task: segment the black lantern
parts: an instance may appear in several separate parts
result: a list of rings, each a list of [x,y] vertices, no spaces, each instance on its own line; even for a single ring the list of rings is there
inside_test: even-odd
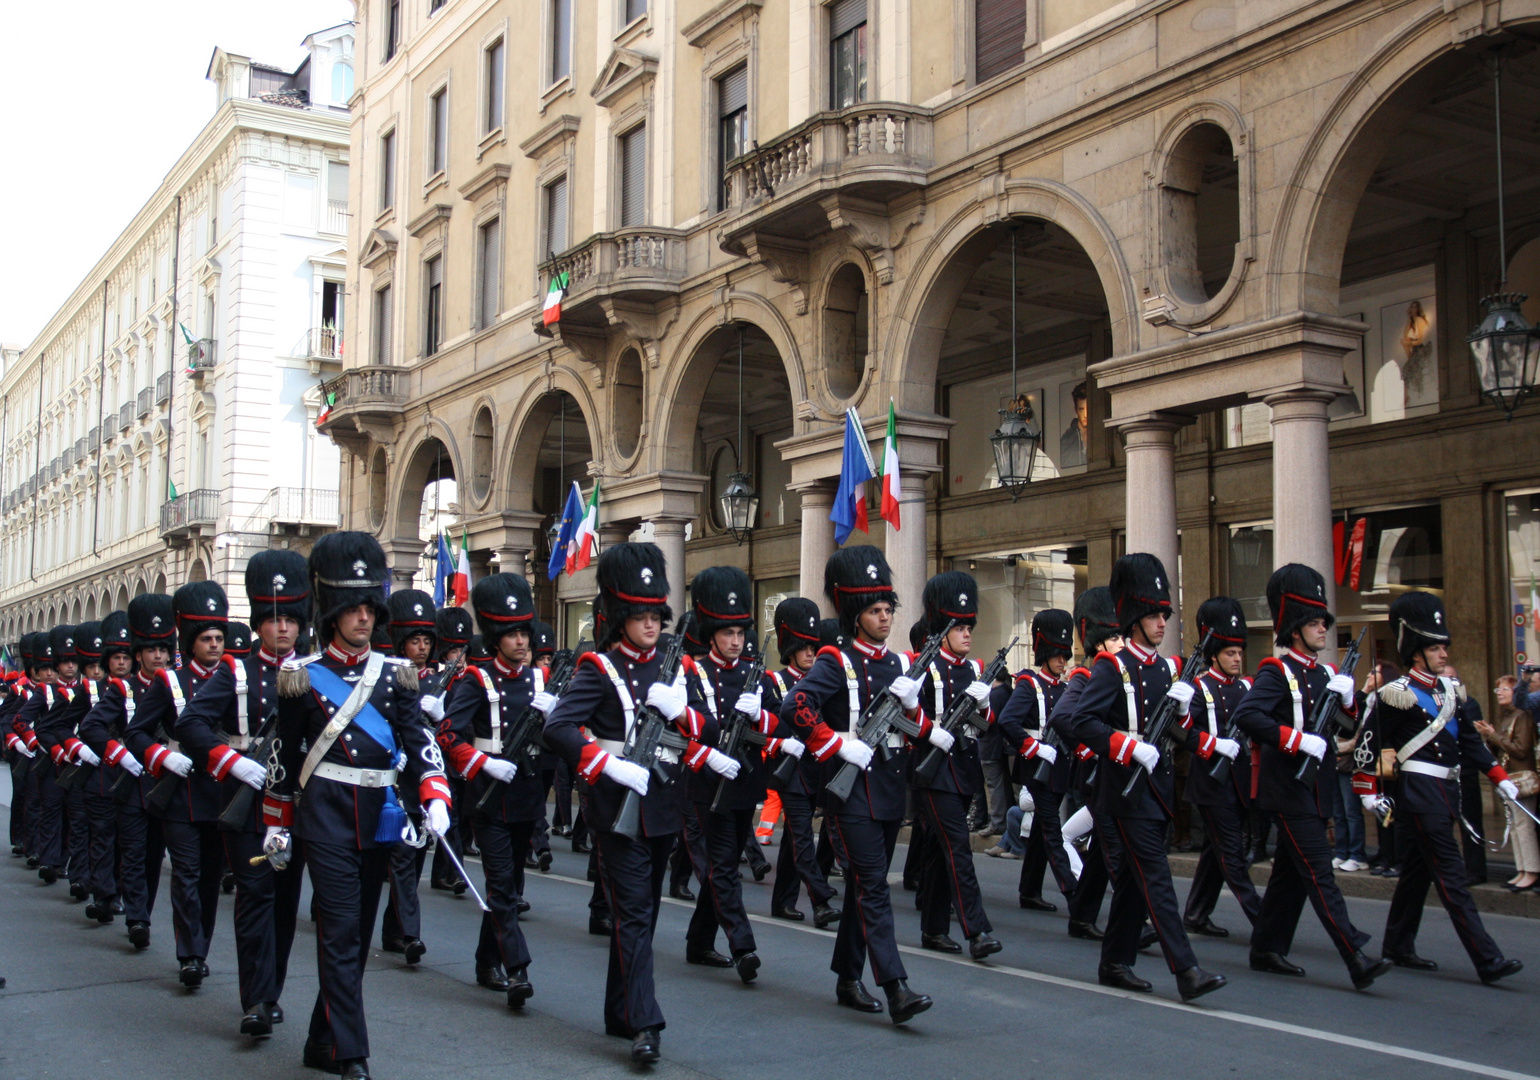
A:
[[[1042,433],[1026,395],[1018,395],[1008,408],[1000,410],[1001,421],[1000,428],[990,437],[999,485],[1011,489],[1013,501],[1018,497],[1021,489],[1031,481],[1036,456],[1042,442]]]
[[[739,437],[735,455],[739,468],[731,474],[726,488],[718,498],[725,527],[740,545],[752,535],[760,500],[751,483],[751,474],[741,472],[742,450],[744,443],[743,407],[743,328],[741,322],[738,326],[738,417]]]

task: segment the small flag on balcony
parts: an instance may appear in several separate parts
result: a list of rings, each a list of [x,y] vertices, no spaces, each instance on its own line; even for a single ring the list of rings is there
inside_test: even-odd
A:
[[[896,414],[891,398],[882,461],[878,474],[881,484],[881,517],[890,524],[895,531],[900,530],[900,470],[896,439]]]
[[[325,396],[323,405],[319,412],[316,420],[316,424],[318,428],[326,423],[330,416],[335,404],[336,396],[336,391],[329,391]]]
[[[561,315],[561,302],[569,282],[569,275],[564,271],[553,273],[544,303],[543,316],[543,326],[549,326],[559,322]]]
[[[173,481],[168,476],[168,501],[174,502],[178,499],[178,494]]]
[[[459,555],[458,564],[451,580],[451,584],[455,606],[464,606],[469,598],[470,582],[469,584],[470,568],[468,558],[468,534],[462,527],[462,543]]]
[[[566,564],[566,571],[570,575],[587,567],[597,547],[597,532],[600,491],[600,486],[597,480],[583,515],[576,528],[568,549]]]
[[[195,343],[195,340],[188,331],[184,324],[179,322],[178,327],[183,334],[185,343],[190,347]]]

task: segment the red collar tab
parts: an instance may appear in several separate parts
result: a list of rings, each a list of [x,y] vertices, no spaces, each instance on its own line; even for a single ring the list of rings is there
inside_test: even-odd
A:
[[[1437,677],[1413,667],[1408,673],[1409,680],[1426,690],[1433,690],[1438,684]]]
[[[507,678],[514,678],[519,676],[524,670],[524,665],[520,665],[516,667],[510,667],[500,654],[494,657],[493,663],[496,673],[501,676]]]
[[[708,659],[717,667],[724,670],[732,670],[736,668],[741,658],[729,661],[721,657],[713,647],[708,653]]]
[[[1055,676],[1046,668],[1041,668],[1038,673],[1041,679],[1050,686],[1058,685],[1060,681],[1059,677]]]
[[[1286,655],[1308,669],[1313,668],[1317,665],[1317,658],[1313,655],[1306,655],[1291,647],[1288,650]]]
[[[1142,665],[1153,664],[1158,658],[1158,653],[1153,649],[1148,649],[1129,639],[1127,643],[1128,649]]]
[[[852,647],[864,656],[870,659],[879,659],[885,656],[888,651],[886,644],[868,644],[857,638],[851,641]]]
[[[329,644],[324,652],[328,657],[345,665],[352,666],[362,663],[369,657],[371,649],[367,646],[359,653],[350,653],[340,649],[334,644]]]
[[[1227,676],[1216,667],[1211,667],[1206,674],[1210,678],[1221,685],[1230,685],[1235,681],[1233,677]]]
[[[650,661],[656,655],[656,647],[645,650],[639,650],[623,639],[617,645],[618,650],[625,656],[634,662],[643,663]]]
[[[271,667],[278,667],[286,660],[295,655],[293,649],[285,657],[278,657],[266,650],[265,646],[259,646],[255,654],[257,658],[261,663]]]
[[[189,659],[186,668],[197,678],[207,678],[212,674],[213,668],[206,668],[195,660]]]
[[[965,658],[956,656],[948,649],[944,647],[940,651],[940,655],[946,662],[952,666],[957,666],[965,663]]]
[[[148,687],[153,681],[153,677],[148,677],[143,669],[135,673],[141,687]]]

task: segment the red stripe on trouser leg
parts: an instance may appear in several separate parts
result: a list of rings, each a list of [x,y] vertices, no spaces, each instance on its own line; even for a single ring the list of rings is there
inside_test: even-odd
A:
[[[1150,923],[1156,933],[1169,969],[1175,974],[1175,969],[1170,958],[1171,952],[1161,931],[1160,920],[1153,917],[1153,906],[1150,901],[1148,886],[1144,876],[1143,869],[1133,852],[1133,848],[1120,820],[1114,817],[1112,822],[1118,831],[1123,847],[1121,861],[1130,865],[1137,877],[1141,894],[1144,900],[1146,911],[1151,913]]]
[[[941,819],[935,804],[934,792],[927,790],[926,795],[929,803],[936,841],[941,844],[946,853],[948,872],[952,886],[954,907],[960,928],[966,938],[971,939],[975,933],[967,923],[964,900],[961,893],[955,857],[950,840],[942,826]]]
[[[1356,951],[1351,938],[1336,922],[1325,899],[1320,883],[1313,868],[1283,816],[1279,815],[1277,819],[1281,833],[1287,836],[1300,865],[1304,867],[1305,876],[1320,899],[1320,909],[1330,924],[1330,931],[1340,939],[1339,952],[1345,945],[1349,954]]]

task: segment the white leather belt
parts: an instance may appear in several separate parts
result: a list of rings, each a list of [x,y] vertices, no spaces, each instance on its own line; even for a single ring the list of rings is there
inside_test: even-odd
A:
[[[482,738],[478,737],[474,739],[474,748],[478,751],[493,756],[500,756],[502,752],[502,748],[501,741],[488,738]]]
[[[595,741],[607,752],[619,758],[625,759],[625,745],[623,741],[603,739],[596,738]],[[665,747],[660,747],[658,754],[659,759],[670,764],[677,764],[680,760],[679,752]]]
[[[240,751],[246,750],[251,746],[252,737],[248,735],[235,734],[227,736],[227,745],[233,749]]]
[[[384,770],[366,769],[322,762],[315,769],[312,775],[334,781],[365,788],[378,788],[392,785],[397,781],[398,772],[394,769]]]
[[[1399,767],[1402,772],[1429,776],[1444,780],[1451,780],[1457,778],[1459,771],[1458,767],[1444,767],[1413,760],[1400,763]]]

